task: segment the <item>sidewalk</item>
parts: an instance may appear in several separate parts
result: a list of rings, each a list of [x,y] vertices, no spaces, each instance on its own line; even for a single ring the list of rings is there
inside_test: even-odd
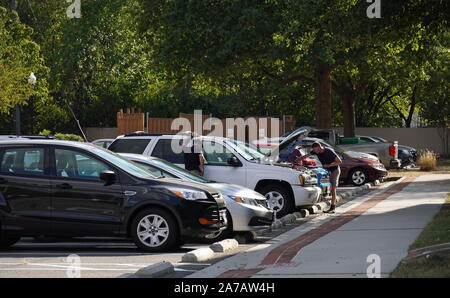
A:
[[[427,223],[439,209],[450,189],[450,175],[424,175],[417,177],[408,177],[386,188],[368,194],[339,207],[335,215],[324,215],[313,219],[304,224],[281,235],[269,242],[215,264],[188,277],[198,278],[213,277],[295,277],[365,277],[368,266],[367,257],[372,254],[379,255],[381,263],[381,276],[386,277],[407,254],[409,245],[413,242]]]

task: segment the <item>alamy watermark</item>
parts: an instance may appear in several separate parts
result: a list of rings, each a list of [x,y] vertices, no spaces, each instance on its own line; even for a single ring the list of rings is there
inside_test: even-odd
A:
[[[380,278],[381,276],[381,259],[379,255],[375,254],[371,254],[367,256],[366,262],[370,264],[367,268],[366,273],[368,278]]]
[[[81,0],[64,0],[68,3],[72,3],[67,7],[66,12],[67,17],[71,19],[76,18],[81,18]]]
[[[381,18],[381,0],[366,0],[367,3],[371,3],[368,7],[366,11],[366,13],[367,17],[371,19],[376,18]]]
[[[75,254],[70,254],[64,261],[69,264],[70,264],[67,268],[66,272],[66,276],[69,278],[81,278],[81,259],[79,255]]]

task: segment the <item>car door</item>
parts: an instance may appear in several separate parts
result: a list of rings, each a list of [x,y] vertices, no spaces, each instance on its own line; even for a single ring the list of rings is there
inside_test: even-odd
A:
[[[4,229],[24,235],[28,235],[45,234],[50,232],[51,224],[51,185],[49,176],[48,161],[48,151],[45,147],[27,146],[21,146],[17,147],[8,147],[0,151],[0,207],[4,216]]]
[[[65,148],[53,148],[52,153],[53,173],[51,181],[54,190],[52,200],[53,214],[53,230],[54,234],[88,236],[88,235],[101,236],[105,236],[114,235],[120,233],[123,214],[124,197],[117,170],[105,162],[94,156],[83,151]],[[100,178],[100,173],[105,170],[112,170],[116,172],[116,182],[110,185],[106,185]]]
[[[208,140],[203,140],[202,144],[203,146],[203,152],[206,162],[204,166],[204,177],[209,180],[246,186],[246,170],[244,165],[241,161],[239,166],[234,166],[229,163],[230,158],[234,157],[239,160],[239,157],[230,150],[225,147],[222,143]]]

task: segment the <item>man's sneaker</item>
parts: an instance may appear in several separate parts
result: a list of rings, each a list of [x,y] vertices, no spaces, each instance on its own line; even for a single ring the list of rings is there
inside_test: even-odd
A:
[[[335,206],[333,205],[331,205],[329,209],[330,210],[323,211],[323,213],[327,213],[328,214],[329,213],[334,214],[335,212]]]

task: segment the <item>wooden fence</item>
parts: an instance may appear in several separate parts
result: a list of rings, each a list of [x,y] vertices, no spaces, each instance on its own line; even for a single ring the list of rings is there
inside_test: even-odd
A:
[[[122,135],[132,133],[138,131],[144,131],[144,120],[145,116],[144,113],[135,113],[134,109],[127,109],[126,113],[124,113],[121,109],[117,114],[117,131],[118,135]]]
[[[144,126],[145,118],[145,113],[134,113],[134,110],[128,110],[125,114],[122,110],[117,113],[117,130],[119,135],[132,133],[138,131],[145,131],[152,134],[175,134],[180,132],[193,131],[205,135],[212,134],[214,135],[249,141],[266,137],[278,137],[295,129],[295,118],[292,116],[284,116],[282,120],[277,118],[267,117],[230,118],[222,119],[212,118],[212,115],[202,115],[201,121],[195,122],[195,114],[188,114],[180,113],[178,118],[179,122],[173,122],[177,119],[171,118],[156,118],[152,117],[147,119],[147,130]]]

